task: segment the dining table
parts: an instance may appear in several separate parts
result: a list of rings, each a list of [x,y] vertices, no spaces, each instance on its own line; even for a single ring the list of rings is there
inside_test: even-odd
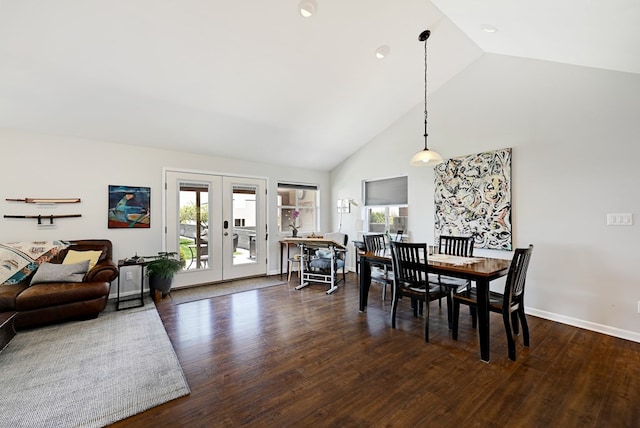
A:
[[[479,339],[480,343],[480,357],[483,362],[490,362],[490,331],[489,292],[490,282],[507,275],[511,263],[511,259],[505,259],[482,257],[463,258],[453,256],[435,255],[431,257],[427,256],[428,272],[474,281],[477,287],[478,305],[477,310]],[[373,252],[364,252],[360,254],[359,308],[360,312],[366,312],[369,291],[371,283],[371,263],[384,263],[391,267],[392,263],[390,249]]]

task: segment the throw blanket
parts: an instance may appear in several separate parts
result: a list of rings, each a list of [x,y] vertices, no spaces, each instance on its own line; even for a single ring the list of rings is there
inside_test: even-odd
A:
[[[15,284],[20,282],[27,277],[37,269],[41,263],[49,261],[69,245],[61,241],[56,240],[52,241],[42,241],[16,242],[0,244],[0,284]]]

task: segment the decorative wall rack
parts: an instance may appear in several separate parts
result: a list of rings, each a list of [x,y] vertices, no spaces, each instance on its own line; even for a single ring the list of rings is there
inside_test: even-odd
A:
[[[31,219],[37,219],[38,225],[43,225],[42,220],[49,220],[49,224],[52,225],[54,224],[53,220],[59,218],[68,218],[81,217],[81,214],[63,214],[61,215],[44,215],[46,216],[40,215],[4,215],[4,218],[8,218]]]
[[[12,201],[29,203],[40,204],[51,204],[72,203],[80,203],[82,199],[78,198],[28,198],[18,199],[6,198],[5,201]]]

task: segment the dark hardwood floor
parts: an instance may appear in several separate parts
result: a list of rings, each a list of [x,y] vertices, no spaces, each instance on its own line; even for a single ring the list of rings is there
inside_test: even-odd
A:
[[[640,427],[640,344],[529,316],[531,348],[523,348],[518,337],[517,362],[509,361],[501,316],[491,314],[491,363],[480,362],[477,334],[472,328],[468,313],[462,314],[458,341],[454,341],[447,326],[446,303],[431,302],[430,344],[423,341],[423,319],[414,319],[407,300],[398,309],[398,329],[390,328],[390,301],[381,302],[381,287],[373,284],[367,313],[359,313],[357,277],[353,272],[335,294],[325,295],[326,286],[317,283],[297,292],[291,284],[176,305],[166,298],[156,305],[191,388],[191,394],[116,423],[112,427],[229,427],[244,426],[269,427],[442,427],[454,426],[503,427]]]

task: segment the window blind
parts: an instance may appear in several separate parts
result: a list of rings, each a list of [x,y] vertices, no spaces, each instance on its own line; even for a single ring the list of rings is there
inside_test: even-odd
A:
[[[365,205],[368,206],[395,205],[408,205],[408,176],[403,176],[386,179],[365,181]]]

